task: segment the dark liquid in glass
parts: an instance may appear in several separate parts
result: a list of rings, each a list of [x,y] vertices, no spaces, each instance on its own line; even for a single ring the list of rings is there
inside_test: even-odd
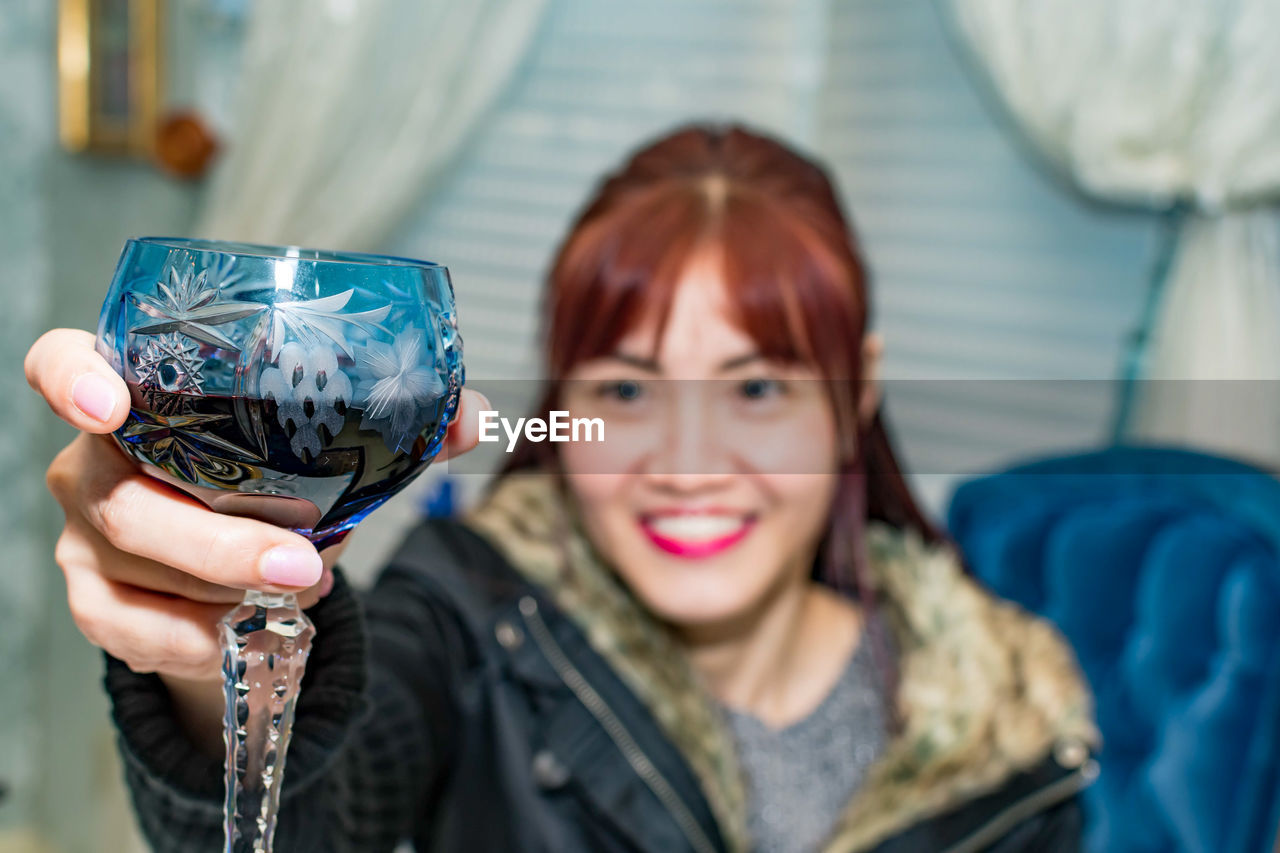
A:
[[[194,496],[218,512],[252,517],[299,531],[321,548],[339,541],[361,519],[410,482],[431,460],[425,453],[444,416],[445,397],[428,406],[421,429],[398,449],[392,449],[375,423],[363,429],[364,410],[339,404],[333,408],[340,426],[334,434],[328,426],[280,420],[275,400],[171,393],[130,383],[132,406],[127,422],[114,434],[120,446],[148,472]],[[303,443],[298,436],[299,429],[310,430],[314,438]],[[300,417],[308,419],[315,413],[309,404]]]

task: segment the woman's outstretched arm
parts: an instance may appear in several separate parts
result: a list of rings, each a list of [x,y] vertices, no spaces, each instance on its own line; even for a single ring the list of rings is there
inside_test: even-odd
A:
[[[370,593],[356,594],[339,573],[332,593],[308,611],[318,630],[304,680],[286,769],[276,849],[280,851],[390,851],[429,814],[434,787],[451,762],[450,746],[455,725],[455,686],[466,664],[468,640],[452,616],[411,573],[391,566]],[[126,777],[144,835],[155,851],[222,850],[222,759],[201,751],[182,731],[182,722],[172,713],[168,691],[158,678],[133,672],[109,656],[106,680],[125,762]]]
[[[367,793],[388,780],[430,778],[441,740],[433,727],[447,727],[447,688],[413,668],[430,671],[437,664],[448,618],[414,607],[423,603],[398,591],[392,572],[363,605],[328,569],[337,554],[321,555],[300,535],[259,521],[216,514],[187,495],[141,473],[105,435],[123,425],[131,405],[125,383],[96,351],[91,333],[63,329],[46,333],[29,350],[25,364],[27,379],[60,418],[82,431],[51,463],[46,479],[66,518],[54,555],[65,576],[69,609],[81,632],[107,654],[107,681],[122,734],[130,781],[145,828],[158,850],[220,848],[209,833],[220,827],[222,775],[216,748],[222,701],[211,685],[219,679],[221,652],[216,628],[221,616],[250,589],[296,593],[303,606],[316,611],[318,634],[304,685],[282,795],[288,802],[280,831],[281,849],[378,849],[362,842],[364,812],[377,812],[368,838],[379,840],[403,824],[406,807],[391,815]],[[459,415],[449,432],[444,451],[454,456],[476,445],[476,410],[489,407],[475,392],[464,392]],[[323,846],[290,846],[289,835],[306,839],[319,826],[335,830]],[[417,621],[422,630],[411,637],[383,626]],[[317,604],[331,583],[334,593]]]

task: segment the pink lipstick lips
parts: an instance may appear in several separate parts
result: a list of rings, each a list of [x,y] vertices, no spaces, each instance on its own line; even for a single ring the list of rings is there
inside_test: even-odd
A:
[[[737,544],[750,532],[755,522],[754,516],[733,515],[714,513],[666,513],[644,516],[640,520],[640,527],[655,546],[664,552],[687,559],[701,559],[720,553]]]

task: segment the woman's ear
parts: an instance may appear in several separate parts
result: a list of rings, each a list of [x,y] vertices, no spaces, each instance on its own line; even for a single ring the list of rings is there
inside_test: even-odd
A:
[[[881,358],[883,351],[883,337],[877,332],[869,332],[864,335],[862,356],[863,380],[858,407],[859,424],[863,427],[869,424],[880,406],[881,392],[879,377]]]

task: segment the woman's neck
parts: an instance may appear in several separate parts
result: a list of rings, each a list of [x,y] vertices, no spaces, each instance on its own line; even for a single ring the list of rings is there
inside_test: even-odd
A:
[[[862,624],[855,604],[805,577],[770,596],[762,606],[728,623],[680,631],[695,670],[700,673],[714,696],[729,708],[748,713],[774,728],[782,728],[807,716],[833,688],[858,644]]]

